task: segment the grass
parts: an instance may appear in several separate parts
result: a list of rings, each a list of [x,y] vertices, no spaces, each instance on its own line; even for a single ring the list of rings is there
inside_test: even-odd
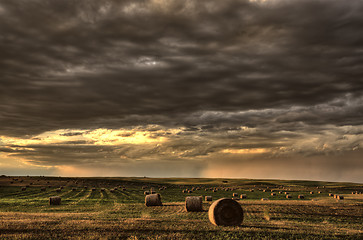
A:
[[[363,192],[363,185],[350,183],[336,183],[295,181],[232,179],[188,179],[120,178],[68,178],[34,177],[0,177],[0,239],[363,239],[363,194],[351,194],[352,191]],[[231,197],[234,192],[247,195],[247,199],[238,200],[244,211],[244,220],[241,226],[229,227],[218,227],[211,224],[208,219],[208,209],[211,203],[203,202],[204,212],[185,212],[184,201],[186,196],[212,196],[214,200],[224,197]],[[164,207],[144,207],[144,198],[142,186],[147,186],[148,190],[152,188],[161,194]],[[62,196],[62,206],[49,206],[49,196]],[[327,195],[331,192],[343,195],[345,200],[337,200]],[[197,190],[190,194],[182,193],[183,189],[201,187]],[[293,199],[286,199],[284,194],[279,192],[288,191]],[[219,188],[218,192],[205,191],[205,188]],[[49,185],[53,186],[42,193],[41,187]],[[304,200],[296,199],[299,194],[306,196]],[[55,191],[60,185],[64,187],[60,193]],[[29,185],[26,191],[21,191],[21,187]],[[271,189],[276,192],[277,196],[271,196]],[[119,188],[113,193],[109,190],[115,187]],[[157,190],[162,186],[166,186],[166,190]],[[260,198],[270,198],[261,202]],[[105,188],[104,193],[99,189]],[[232,191],[225,191],[226,187]],[[76,191],[71,190],[75,187]]]

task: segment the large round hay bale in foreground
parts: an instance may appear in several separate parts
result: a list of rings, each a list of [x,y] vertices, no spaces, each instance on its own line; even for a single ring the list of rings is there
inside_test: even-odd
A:
[[[145,200],[145,205],[148,206],[162,206],[161,198],[160,194],[156,193],[158,194],[152,194],[146,195]]]
[[[61,197],[57,196],[53,196],[55,197],[50,197],[49,200],[49,204],[52,205],[61,205]]]
[[[241,224],[243,220],[243,210],[239,203],[235,200],[226,198],[223,198],[216,201],[210,206],[208,216],[209,214],[209,219],[212,224],[219,226],[236,226]]]
[[[191,212],[198,212],[203,211],[202,202],[202,196],[187,196],[185,200],[185,207],[186,211]]]

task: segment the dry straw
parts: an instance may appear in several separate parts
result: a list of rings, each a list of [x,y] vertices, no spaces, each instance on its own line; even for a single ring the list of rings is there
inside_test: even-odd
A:
[[[198,212],[203,211],[202,200],[202,196],[187,196],[185,200],[185,207],[186,211],[191,212]]]
[[[161,198],[160,194],[156,193],[158,194],[152,194],[146,195],[145,200],[145,204],[147,207],[152,206],[162,206]]]
[[[223,198],[216,201],[210,206],[208,216],[209,214],[209,219],[212,224],[219,226],[236,226],[241,224],[243,220],[243,210],[239,203],[235,200],[226,198]]]

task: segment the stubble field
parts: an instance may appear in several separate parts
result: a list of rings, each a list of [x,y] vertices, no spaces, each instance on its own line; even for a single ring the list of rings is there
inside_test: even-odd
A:
[[[254,180],[242,179],[178,179],[168,178],[164,179],[150,178],[69,178],[47,177],[15,177],[1,176],[0,181],[0,239],[363,239],[363,184],[301,181]],[[212,202],[203,202],[204,212],[186,212],[184,204],[185,196],[212,196],[213,201],[223,197],[232,198],[232,193],[246,194],[246,199],[235,198],[241,205],[244,211],[244,219],[241,226],[225,227],[212,225],[208,218],[208,209]],[[146,207],[144,192],[152,190],[161,194],[163,206]],[[50,196],[60,196],[63,202],[58,206],[49,206]],[[337,194],[345,198],[341,200],[332,197],[328,193]],[[189,193],[182,193],[185,189],[193,191]],[[298,199],[298,195],[304,195],[305,199]],[[292,197],[287,200],[285,192]],[[260,198],[268,198],[263,202]],[[272,196],[272,191],[277,196]]]

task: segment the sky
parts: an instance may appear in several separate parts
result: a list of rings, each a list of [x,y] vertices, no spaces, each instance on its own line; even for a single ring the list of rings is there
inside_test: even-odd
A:
[[[22,0],[12,1],[0,0],[0,174],[11,175],[191,177],[250,178],[291,179],[363,182],[363,2],[359,0],[183,0],[142,0],[136,1],[96,0],[82,1]]]

